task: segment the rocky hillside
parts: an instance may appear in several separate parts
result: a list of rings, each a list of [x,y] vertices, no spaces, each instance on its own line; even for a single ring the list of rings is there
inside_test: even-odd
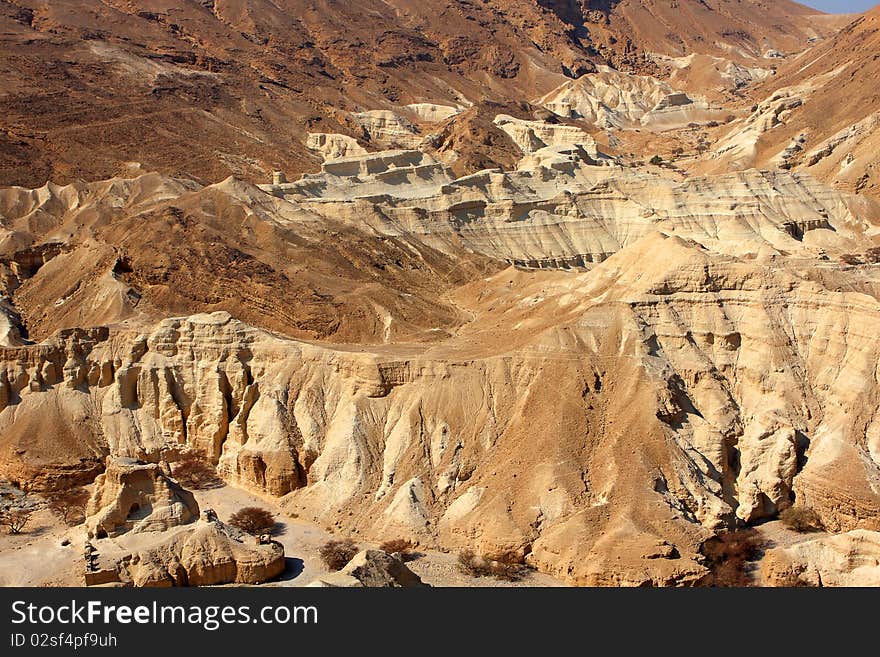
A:
[[[274,498],[287,513],[367,540],[407,539],[424,546],[506,556],[575,584],[672,585],[718,584],[710,552],[729,532],[774,520],[791,508],[814,517],[825,533],[807,546],[780,545],[765,565],[766,582],[853,581],[828,564],[845,551],[859,568],[873,560],[880,528],[880,204],[875,196],[877,12],[839,22],[787,2],[614,2],[361,0],[165,2],[15,0],[0,3],[0,108],[0,475],[26,490],[51,491],[91,482],[116,458],[154,464],[202,455],[228,483]]]
[[[769,3],[758,0],[718,0],[673,2],[658,0],[538,0],[539,4],[550,9],[598,52],[616,66],[641,66],[641,55],[645,52],[673,56],[687,56],[695,54],[722,56],[744,63],[770,55],[802,51],[806,41],[817,38],[833,26],[816,11],[790,0],[775,0]]]
[[[644,55],[718,54],[738,60],[758,58],[770,50],[789,52],[803,50],[809,37],[829,33],[815,26],[809,12],[789,2],[762,4],[760,11],[745,12],[729,3],[683,2],[681,10],[656,2],[588,3],[539,2],[535,0],[439,1],[232,0],[167,2],[160,0],[3,0],[0,9],[0,184],[36,187],[50,180],[64,185],[77,179],[96,180],[126,173],[126,162],[140,162],[145,169],[210,183],[234,174],[256,183],[264,181],[273,168],[296,174],[316,168],[320,161],[305,145],[306,133],[344,133],[368,144],[372,135],[349,114],[424,102],[468,106],[484,100],[518,103],[540,97],[566,80],[594,70],[596,64],[610,64],[642,72],[657,72],[658,65]],[[482,131],[472,142],[477,151],[486,138]]]
[[[880,62],[877,55],[880,50],[880,8],[875,8],[846,26],[833,40],[808,51],[787,63],[776,78],[754,89],[750,95],[757,103],[749,117],[732,125],[732,130],[723,139],[717,153],[716,171],[728,167],[770,166],[803,171],[843,189],[876,196],[880,190],[880,174],[877,156],[877,129],[880,124]]]
[[[30,489],[52,488],[95,477],[106,454],[156,461],[194,449],[207,454],[227,480],[282,499],[290,512],[375,538],[404,535],[427,544],[520,554],[545,572],[589,584],[686,584],[707,580],[700,545],[722,528],[774,517],[796,499],[814,509],[831,530],[878,529],[876,379],[879,281],[873,263],[880,207],[861,196],[842,194],[798,174],[754,172],[681,181],[595,162],[582,147],[550,146],[523,158],[516,170],[461,177],[417,150],[362,155],[327,162],[321,174],[261,190],[231,180],[211,187],[150,176],[77,187],[4,191],[5,240],[32,240],[6,262],[9,299],[22,318],[18,334],[43,337],[57,328],[108,323],[111,328],[63,329],[38,345],[8,344],[0,371],[0,465],[4,474]],[[139,225],[177,236],[175,243],[203,249],[198,269],[163,259],[137,231]],[[340,269],[284,274],[277,253],[299,265],[312,252]],[[370,273],[357,300],[318,291]],[[289,339],[297,333],[357,341],[358,345]],[[224,306],[270,333],[221,313],[188,315]],[[88,282],[68,290],[62,271]],[[314,294],[295,287],[314,280]],[[237,253],[224,244],[238,234]]]

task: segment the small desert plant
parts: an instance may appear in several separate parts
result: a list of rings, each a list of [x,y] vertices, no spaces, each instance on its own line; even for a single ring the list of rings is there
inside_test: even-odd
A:
[[[649,161],[649,163],[653,165],[658,166],[662,165],[664,162],[663,158],[659,155],[654,155]]]
[[[457,561],[460,570],[465,574],[475,577],[484,577],[490,574],[489,564],[486,560],[477,556],[471,549],[464,549],[459,552]]]
[[[197,490],[215,487],[219,484],[220,480],[213,465],[199,452],[191,452],[184,455],[177,461],[172,464],[172,473],[175,479],[184,487]]]
[[[322,546],[319,551],[320,556],[326,567],[332,571],[338,571],[345,567],[354,557],[359,551],[357,544],[351,539],[346,539],[342,540],[333,540],[329,541]]]
[[[458,566],[463,573],[473,577],[493,577],[500,580],[513,582],[522,579],[528,570],[523,564],[519,563],[517,557],[512,552],[494,556],[478,556],[472,550],[464,549],[458,553]]]
[[[841,262],[848,265],[855,266],[859,265],[864,264],[862,260],[858,255],[854,254],[844,254],[840,256]]]
[[[85,512],[89,497],[88,491],[83,488],[72,488],[62,491],[54,492],[48,495],[48,507],[51,512],[65,524],[71,527],[81,524],[85,519]]]
[[[4,526],[8,528],[9,533],[14,535],[21,534],[36,509],[16,506],[8,506],[0,510],[0,526]]]
[[[757,560],[765,546],[756,531],[752,529],[740,529],[735,531],[725,532],[707,540],[701,547],[701,552],[706,558],[706,564],[710,571],[708,583],[718,587],[747,587],[753,584],[747,569],[748,563]]]
[[[781,512],[779,517],[782,523],[788,528],[801,533],[816,531],[820,531],[823,527],[821,520],[816,512],[806,507],[798,506],[792,506]]]
[[[411,541],[403,539],[394,539],[392,540],[386,541],[379,546],[381,550],[389,554],[396,554],[404,561],[411,561],[419,556],[413,551],[414,546]]]
[[[268,510],[257,507],[244,507],[233,514],[229,519],[229,524],[243,531],[252,535],[258,535],[272,532],[276,525],[273,514]]]

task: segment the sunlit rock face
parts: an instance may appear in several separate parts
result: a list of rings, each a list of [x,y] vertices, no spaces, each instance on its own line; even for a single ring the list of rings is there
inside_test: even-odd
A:
[[[124,533],[161,532],[196,520],[199,515],[199,508],[192,494],[171,479],[167,464],[145,463],[132,458],[110,457],[107,462],[105,471],[96,478],[95,489],[86,509],[86,523],[90,537],[106,537],[117,536]]]
[[[138,14],[131,3],[92,3],[75,30],[59,7],[0,12],[11,60],[23,64],[6,82],[9,131],[0,197],[0,474],[29,492],[46,493],[94,483],[86,533],[156,542],[130,554],[118,580],[139,585],[255,583],[277,575],[284,554],[200,514],[193,498],[169,476],[175,461],[200,455],[229,483],[277,500],[288,513],[364,540],[405,539],[430,547],[512,557],[572,583],[596,585],[689,585],[713,583],[705,542],[721,533],[776,518],[795,503],[815,513],[827,534],[772,550],[763,573],[766,583],[870,583],[880,511],[880,346],[880,207],[875,201],[877,110],[873,92],[876,11],[843,27],[794,3],[593,2],[371,3],[329,3],[325,15],[281,0],[178,8],[182,33],[168,30],[166,13]],[[34,97],[22,77],[52,67],[61,52],[70,78]],[[407,572],[369,552],[356,567],[364,578],[389,584]],[[82,29],[110,11],[116,37],[81,40]],[[51,94],[65,112],[54,128],[42,94]],[[206,55],[193,56],[192,35],[202,35]],[[354,586],[361,576],[345,572],[335,583]],[[339,36],[338,24],[366,26]]]
[[[832,190],[800,174],[754,171],[680,181],[596,161],[581,145],[543,147],[524,157],[517,170],[457,178],[441,163],[418,151],[380,152],[328,161],[320,174],[259,190],[229,182],[210,191],[211,203],[252,209],[252,231],[281,222],[290,230],[262,243],[282,253],[286,241],[331,230],[371,234],[376,254],[405,245],[436,260],[460,256],[491,265],[443,288],[442,301],[457,318],[446,331],[414,333],[404,342],[391,337],[398,322],[417,323],[393,305],[378,309],[382,333],[358,345],[292,338],[242,322],[226,311],[161,318],[161,299],[112,261],[101,285],[130,305],[113,306],[110,329],[63,330],[39,344],[4,348],[0,376],[3,473],[32,488],[90,477],[104,454],[158,463],[195,449],[207,457],[227,481],[280,498],[289,511],[373,537],[408,536],[428,544],[518,553],[540,568],[580,584],[696,584],[707,575],[698,548],[717,529],[773,517],[797,499],[817,511],[826,527],[836,530],[877,529],[876,369],[880,321],[874,269],[846,264],[853,254],[865,255],[877,225],[877,206],[865,199]],[[105,195],[147,191],[135,207],[207,197],[197,184],[170,182],[105,185]],[[41,207],[49,226],[80,214],[74,192],[55,189],[38,203],[22,201],[21,214]],[[37,300],[39,273],[58,259],[102,251],[101,243],[72,241],[19,284]],[[45,326],[69,304],[97,308],[99,287],[47,311]],[[23,441],[32,426],[71,426],[64,451],[51,431]],[[394,290],[393,265],[374,280]],[[344,254],[349,241],[326,246]],[[411,308],[434,308],[414,297]]]

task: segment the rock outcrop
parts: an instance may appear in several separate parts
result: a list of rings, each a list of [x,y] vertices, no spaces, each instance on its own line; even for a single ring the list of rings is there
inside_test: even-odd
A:
[[[404,117],[389,110],[371,110],[355,114],[351,117],[363,129],[365,136],[369,141],[392,148],[416,148],[424,138],[420,135],[418,127]]]
[[[508,555],[577,584],[688,585],[707,581],[703,544],[720,531],[776,517],[795,502],[815,511],[834,539],[773,553],[771,581],[844,582],[842,568],[874,553],[866,532],[880,531],[880,204],[876,203],[880,12],[867,12],[824,43],[843,23],[787,0],[639,1],[511,0],[306,3],[294,0],[159,3],[71,0],[61,3],[0,3],[0,110],[0,267],[0,474],[24,489],[47,492],[97,482],[88,517],[90,535],[146,541],[91,575],[144,585],[260,581],[281,568],[277,546],[256,544],[211,518],[194,525],[198,506],[163,465],[197,451],[230,483],[273,497],[288,511],[367,539],[407,538],[426,546]],[[411,580],[389,556],[367,551],[336,582],[386,586]]]
[[[193,524],[172,529],[150,545],[116,557],[113,565],[104,567],[98,574],[100,579],[91,578],[97,583],[113,583],[138,587],[206,586],[222,584],[260,584],[277,577],[285,570],[284,548],[281,544],[270,539],[253,537],[220,522],[212,510],[205,510],[199,520]]]
[[[804,541],[789,547],[768,550],[762,562],[762,579],[764,585],[780,587],[805,586],[816,587],[857,587],[880,586],[880,531],[854,530],[843,534],[822,537]]]
[[[20,328],[20,318],[8,300],[0,295],[0,347],[12,347],[21,346],[24,342],[21,335]]]
[[[707,123],[721,118],[725,112],[723,108],[711,106],[701,99],[692,99],[685,93],[672,88],[669,84],[654,77],[628,74],[604,67],[600,72],[564,82],[561,86],[535,102],[562,117],[574,119],[582,119],[592,126],[605,129],[639,129],[666,130],[682,127],[692,123]]]
[[[88,535],[93,538],[113,537],[125,533],[160,532],[192,522],[199,517],[199,509],[194,496],[170,477],[170,471],[165,463],[146,463],[125,457],[108,457],[105,472],[95,479],[95,489],[86,509]]]
[[[575,126],[555,124],[542,121],[528,121],[505,115],[499,115],[494,119],[494,124],[511,137],[524,154],[530,154],[547,147],[564,146],[577,146],[582,148],[596,160],[599,156],[595,140],[581,128]]]
[[[353,588],[361,587],[374,588],[382,588],[421,587],[426,586],[418,576],[410,570],[400,558],[386,553],[380,550],[364,550],[357,554],[341,571],[323,576],[311,582],[308,586],[313,587],[330,587]]]
[[[414,103],[405,106],[403,109],[414,116],[417,120],[429,123],[439,123],[448,120],[462,111],[461,107],[457,107],[432,103]]]
[[[392,236],[414,233],[433,248],[452,254],[464,250],[521,267],[563,269],[582,268],[604,260],[654,231],[664,231],[735,256],[757,252],[766,247],[787,252],[807,251],[816,258],[828,247],[841,252],[857,248],[850,240],[860,240],[880,216],[880,206],[853,195],[837,192],[804,175],[782,172],[752,171],[680,181],[614,166],[594,166],[599,153],[587,153],[577,143],[540,148],[523,158],[515,171],[488,170],[457,179],[446,166],[417,151],[387,151],[325,164],[322,171],[281,187],[279,193],[287,200],[329,219],[339,219]],[[504,123],[528,127],[538,122]]]
[[[880,79],[880,61],[874,56],[880,46],[880,9],[875,8],[862,15],[848,17],[847,24],[835,38],[805,50],[779,68],[778,74],[748,93],[755,110],[750,115],[733,123],[719,145],[716,158],[704,170],[715,171],[783,164],[788,168],[805,172],[840,189],[878,197],[880,190],[876,153],[879,145],[877,128],[880,120],[874,91]],[[802,140],[802,150],[787,158],[786,151],[795,140]]]
[[[367,153],[366,149],[359,144],[355,138],[343,134],[325,133],[310,133],[307,138],[306,144],[309,149],[320,153],[325,161],[360,155]]]

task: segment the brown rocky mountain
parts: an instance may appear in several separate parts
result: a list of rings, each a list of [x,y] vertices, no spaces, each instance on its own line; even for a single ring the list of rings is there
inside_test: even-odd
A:
[[[876,196],[880,190],[877,152],[880,121],[880,59],[880,8],[874,8],[841,30],[834,40],[807,51],[785,64],[778,76],[751,91],[750,96],[756,103],[754,110],[741,121],[733,124],[730,133],[723,138],[715,171],[731,167],[776,166],[802,171],[844,189]]]
[[[539,4],[550,9],[566,23],[573,27],[576,35],[612,63],[638,65],[640,55],[645,52],[674,56],[685,56],[693,54],[718,55],[742,61],[763,57],[768,51],[795,52],[802,50],[805,42],[826,32],[828,19],[811,9],[790,0],[778,0],[769,3],[761,0],[709,0],[705,1],[633,0],[539,0]]]
[[[807,37],[829,33],[816,25],[811,12],[791,2],[755,3],[754,11],[734,2],[633,2],[607,3],[539,2],[535,0],[445,1],[232,0],[167,2],[160,0],[5,0],[0,3],[1,84],[0,183],[30,186],[107,178],[123,172],[125,161],[136,161],[148,169],[214,183],[231,174],[260,183],[273,168],[294,174],[316,169],[320,161],[303,144],[306,132],[345,133],[369,143],[370,133],[351,119],[348,113],[425,102],[466,106],[484,99],[517,103],[538,97],[601,63],[647,72],[659,70],[643,53],[720,55],[737,60],[761,57],[768,49],[789,52],[804,48]]]
[[[268,565],[242,578],[238,556],[224,562],[221,581],[260,581],[276,572],[281,548],[172,509],[188,494],[170,480],[176,464],[199,453],[229,486],[262,496],[288,515],[370,543],[393,539],[523,562],[568,583],[611,585],[722,585],[731,581],[711,551],[744,528],[774,539],[767,561],[736,572],[737,583],[876,583],[876,547],[880,542],[880,205],[872,186],[877,12],[835,21],[790,2],[375,1],[47,2],[17,0],[1,3],[3,61],[0,215],[0,475],[35,497],[90,483],[108,468],[138,474],[128,493],[99,480],[89,510],[109,509],[120,555],[108,571],[121,581],[202,581],[164,570],[191,541],[205,554],[263,555]],[[791,512],[809,515],[818,533],[804,536],[779,524]],[[130,527],[148,528],[155,545],[136,545]],[[136,553],[150,572],[118,571]],[[369,559],[399,568],[379,552]]]

